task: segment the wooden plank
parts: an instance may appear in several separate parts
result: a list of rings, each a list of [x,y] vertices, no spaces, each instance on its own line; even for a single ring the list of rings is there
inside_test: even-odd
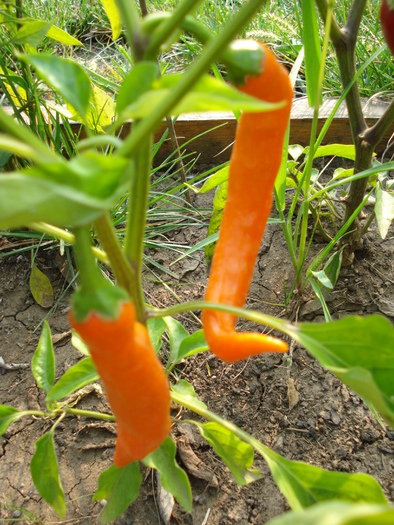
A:
[[[195,113],[179,116],[175,125],[175,130],[182,150],[194,157],[198,157],[196,164],[200,168],[205,165],[220,164],[230,159],[231,147],[235,137],[236,119],[232,113],[214,112],[201,114]],[[308,106],[306,98],[294,99],[291,113],[290,136],[290,144],[309,145],[309,139],[313,116],[313,112]],[[323,144],[335,143],[348,144],[352,143],[351,135],[346,104],[342,102],[323,140]],[[380,99],[362,100],[363,111],[368,125],[372,126],[384,112],[390,103]],[[318,129],[318,134],[325,123],[338,99],[329,98],[324,100],[319,112]],[[154,160],[156,166],[162,163],[173,151],[169,137],[160,149]],[[394,125],[386,133],[377,150],[378,155],[384,151],[388,142],[394,131]],[[167,128],[164,121],[155,135],[155,140],[158,141]],[[126,123],[122,128],[121,138],[130,132],[131,123]],[[72,123],[72,128],[76,134],[80,128],[80,123]],[[5,108],[8,112],[12,113],[12,108]]]

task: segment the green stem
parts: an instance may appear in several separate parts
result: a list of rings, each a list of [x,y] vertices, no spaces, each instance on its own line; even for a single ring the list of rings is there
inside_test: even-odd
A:
[[[202,301],[194,301],[192,302],[184,303],[170,307],[161,309],[155,308],[148,308],[146,314],[146,318],[173,316],[193,310],[213,310],[231,314],[237,317],[261,324],[280,331],[284,333],[288,333],[288,327],[290,326],[287,322],[271,316],[255,311],[227,305]]]
[[[34,230],[45,234],[52,237],[63,241],[71,245],[75,245],[75,237],[72,233],[44,222],[37,223],[32,223],[27,226]],[[109,264],[109,260],[105,252],[93,246],[91,248],[93,254],[95,258],[106,264]]]
[[[91,241],[90,226],[82,226],[75,229],[75,244],[74,248],[81,285],[86,293],[97,291],[97,284],[103,278],[97,266],[95,258],[91,250]]]
[[[64,413],[70,415],[80,416],[98,419],[108,421],[114,422],[115,421],[115,417],[113,415],[105,414],[98,412],[86,410],[70,408],[64,408]]]
[[[115,233],[109,214],[106,212],[95,221],[94,225],[99,236],[101,243],[110,262],[111,268],[118,284],[127,291],[134,303],[137,299],[135,291],[135,283],[137,279],[137,276],[128,262],[124,251],[121,247]]]
[[[208,42],[203,53],[199,56],[184,75],[180,81],[160,104],[160,108],[157,107],[153,108],[149,115],[140,121],[135,127],[132,134],[124,140],[123,146],[118,149],[115,154],[127,157],[131,156],[141,144],[146,137],[154,132],[166,115],[170,115],[173,109],[199,79],[209,68],[211,64],[216,58],[222,54],[224,49],[260,7],[265,4],[267,0],[251,0],[247,3],[245,3],[217,37]]]
[[[144,44],[141,38],[141,28],[140,19],[134,0],[116,0],[116,3],[121,15],[122,20],[126,30],[127,39],[134,58],[136,60],[140,59],[144,51]]]
[[[168,18],[164,20],[152,35],[148,48],[145,55],[145,59],[151,60],[156,59],[158,53],[161,45],[182,25],[182,22],[186,17],[202,0],[182,0],[176,7]]]
[[[141,145],[135,156],[135,173],[132,184],[129,199],[128,217],[126,235],[124,245],[125,254],[130,265],[134,276],[134,290],[133,297],[138,319],[142,321],[144,319],[145,301],[142,286],[142,267],[144,240],[148,202],[150,180],[151,164],[151,153],[153,140],[151,134]]]

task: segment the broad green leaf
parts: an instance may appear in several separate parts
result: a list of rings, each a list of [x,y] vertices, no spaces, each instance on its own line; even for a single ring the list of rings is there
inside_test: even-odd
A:
[[[181,343],[189,334],[180,322],[171,317],[164,317],[163,319],[166,325],[168,331],[170,342],[170,353],[168,359],[167,368],[171,366],[178,361],[179,350]]]
[[[116,110],[118,114],[122,113],[129,105],[136,102],[138,98],[150,89],[154,80],[158,77],[159,73],[158,63],[154,62],[141,62],[136,64],[123,81],[119,89],[119,91],[116,97]]]
[[[55,55],[47,55],[41,54],[39,55],[26,55],[19,57],[31,64],[36,70],[39,77],[43,80],[75,108],[79,115],[86,121],[87,113],[91,96],[91,84],[89,78],[81,66],[72,60],[63,58]]]
[[[294,144],[296,145],[289,145],[288,150],[289,155],[291,156],[294,161],[298,161],[299,157],[305,153],[305,147],[298,144]]]
[[[47,401],[53,401],[61,399],[74,392],[86,385],[98,380],[99,378],[92,359],[89,357],[84,359],[83,359],[67,370],[57,383],[52,388],[49,392],[47,397]]]
[[[339,276],[340,271],[342,262],[343,247],[332,254],[328,261],[324,266],[324,271],[333,288],[336,283]]]
[[[162,318],[149,318],[147,322],[147,326],[151,342],[156,352],[156,353],[160,351],[162,343],[162,336],[167,327],[166,324]]]
[[[332,290],[333,289],[333,285],[331,282],[324,269],[323,270],[317,271],[313,271],[311,272],[314,276],[321,284],[324,287]]]
[[[187,95],[181,99],[172,111],[174,115],[193,112],[228,111],[247,111],[251,112],[268,111],[281,107],[282,103],[274,104],[268,103],[254,98],[241,92],[230,86],[210,76],[207,75],[202,77]],[[172,74],[161,77],[153,83],[154,89],[147,92],[140,96],[136,102],[128,106],[121,115],[121,120],[125,120],[130,118],[137,119],[142,118],[155,111],[159,111],[163,101],[168,95],[170,91],[179,81],[183,75],[181,74]]]
[[[288,146],[290,130],[290,125],[288,125],[284,139],[282,155],[281,165],[277,174],[274,187],[275,191],[275,202],[276,208],[280,211],[285,211],[285,200],[287,173],[288,151]]]
[[[387,502],[382,489],[374,478],[364,473],[358,473],[352,474],[333,471],[328,471],[310,464],[298,461],[291,461],[275,453],[260,443],[256,448],[264,457],[279,488],[288,501],[293,510],[309,507],[321,501],[334,500],[386,504]]]
[[[323,311],[325,318],[326,322],[331,322],[332,320],[324,295],[322,290],[324,289],[321,283],[322,282],[316,282],[312,277],[309,281],[316,296],[317,300],[319,300],[323,309]]]
[[[197,410],[199,409],[206,410],[207,406],[203,402],[198,399],[196,395],[193,387],[187,380],[181,379],[175,384],[171,384],[171,389],[186,400],[190,406],[194,406]]]
[[[219,170],[209,177],[203,185],[199,191],[199,193],[204,194],[219,186],[223,183],[228,181],[229,171],[229,166],[225,166],[225,167]]]
[[[354,168],[348,169],[341,168],[337,168],[334,172],[333,176],[333,180],[350,177],[352,176],[354,172]]]
[[[93,84],[91,91],[88,108],[84,116],[81,116],[77,111],[75,107],[68,103],[66,106],[67,110],[63,112],[66,118],[77,121],[84,121],[89,128],[100,133],[104,133],[104,128],[112,124],[115,114],[115,104],[111,96],[107,94],[104,90]]]
[[[380,235],[382,239],[385,239],[391,224],[394,218],[394,192],[384,191],[378,182],[376,189],[376,197],[375,212]]]
[[[314,158],[329,156],[335,156],[352,160],[355,160],[355,145],[332,144],[328,144],[330,145],[319,146],[314,154]]]
[[[11,153],[0,151],[0,169],[4,167],[7,163],[11,157],[12,155]]]
[[[308,102],[310,107],[315,107],[316,102],[321,103],[316,98],[318,91],[318,83],[319,71],[321,60],[321,53],[319,37],[319,31],[317,17],[315,8],[315,4],[313,0],[301,0],[303,25],[303,42],[305,50],[305,72],[307,88]]]
[[[101,2],[109,19],[112,31],[112,39],[114,40],[118,39],[121,33],[122,27],[122,20],[121,15],[118,8],[115,0],[101,0]]]
[[[183,339],[180,345],[178,356],[179,361],[197,353],[205,352],[209,348],[206,342],[204,335],[204,331],[202,329],[197,331]]]
[[[50,328],[48,322],[44,321],[42,333],[36,350],[32,360],[32,372],[38,386],[47,393],[51,390],[55,380],[55,357],[52,342]]]
[[[5,405],[0,405],[0,436],[4,434],[8,427],[15,421],[24,415],[24,412],[19,411],[13,407]]]
[[[45,22],[37,20],[31,21],[31,20],[23,22],[23,18],[22,20],[23,26],[17,31],[16,35],[12,38],[12,42],[17,45],[28,44],[32,46],[38,46],[43,40],[47,34],[52,25],[52,22]]]
[[[51,38],[51,39],[66,45],[71,46],[79,46],[84,45],[79,40],[69,34],[65,31],[58,27],[53,24],[47,32],[47,37]]]
[[[227,197],[228,181],[219,185],[216,190],[215,195],[213,202],[213,211],[211,219],[209,225],[207,235],[210,236],[215,233],[219,232]],[[210,244],[205,247],[205,255],[208,265],[212,259],[216,244]]]
[[[186,511],[190,513],[192,509],[192,497],[190,484],[187,476],[184,470],[180,468],[175,459],[176,451],[175,445],[170,437],[167,437],[165,441],[153,452],[143,459],[143,463],[147,466],[155,469],[159,471],[162,485],[165,490],[173,495],[178,502]]]
[[[333,373],[368,402],[372,404],[386,421],[394,428],[394,328],[386,318],[378,315],[373,315],[366,317],[351,316],[331,323],[302,323],[296,326],[288,325],[286,332],[307,349],[309,353],[319,360],[322,365]]]
[[[41,221],[50,223],[56,226],[74,226],[91,222],[114,204],[123,193],[130,177],[128,170],[128,161],[119,157],[104,156],[93,152],[86,152],[68,162],[60,161],[56,164],[48,165],[48,171],[34,167],[17,172],[4,174],[0,178],[0,228],[8,228],[13,229],[27,225],[33,222]]]
[[[336,502],[332,502],[320,503],[308,509],[290,512],[281,515],[267,522],[266,525],[367,525],[392,525],[394,522],[394,508],[386,505],[358,504],[334,501]]]
[[[113,465],[100,474],[98,481],[98,488],[93,497],[93,501],[106,500],[107,502],[99,517],[99,522],[104,525],[109,523],[117,517],[121,515],[134,500],[137,499],[142,478],[139,467],[138,462],[134,462],[120,469]]]
[[[52,306],[54,301],[54,294],[52,286],[47,276],[34,264],[33,265],[31,271],[29,282],[30,290],[35,300],[40,306],[44,308],[48,308]]]
[[[59,474],[58,464],[55,452],[54,445],[53,434],[50,432],[45,434],[35,442],[35,452],[30,465],[31,474],[35,486],[43,499],[54,508],[61,518],[64,518],[66,510],[64,494]]]
[[[252,446],[242,441],[232,432],[228,429],[217,423],[211,422],[203,424],[196,421],[192,421],[199,429],[203,437],[211,444],[215,451],[223,460],[232,473],[237,484],[243,486],[262,478],[262,473],[258,470],[251,468],[254,460],[254,455]]]

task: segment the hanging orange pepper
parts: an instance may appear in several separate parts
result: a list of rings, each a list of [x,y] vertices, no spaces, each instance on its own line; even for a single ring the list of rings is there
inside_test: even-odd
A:
[[[245,113],[240,116],[230,162],[227,200],[222,220],[218,242],[214,252],[209,280],[205,297],[206,301],[241,307],[244,305],[252,277],[256,260],[265,228],[272,206],[272,195],[274,183],[281,164],[284,138],[289,120],[293,94],[287,70],[277,60],[274,55],[267,47],[263,46],[264,54],[261,73],[256,77],[247,77],[245,85],[238,88],[243,92],[268,102],[284,102],[284,106],[273,111],[258,113]],[[264,352],[285,352],[288,348],[286,343],[279,339],[258,333],[237,333],[234,328],[236,319],[233,315],[210,310],[204,310],[202,316],[205,337],[212,352],[225,361],[233,362]]]
[[[117,433],[114,462],[117,467],[122,467],[136,460],[141,460],[156,449],[166,438],[171,428],[170,409],[170,392],[169,385],[164,369],[153,348],[146,327],[136,320],[135,308],[124,291],[108,282],[99,272],[90,249],[89,233],[80,229],[76,234],[76,252],[80,278],[80,287],[73,295],[72,306],[69,316],[70,324],[79,334],[88,346],[92,359],[103,383],[107,398],[116,419]]]

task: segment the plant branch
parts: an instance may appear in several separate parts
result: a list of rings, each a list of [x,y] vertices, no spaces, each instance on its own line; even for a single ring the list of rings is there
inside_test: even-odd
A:
[[[353,0],[343,31],[345,32],[347,41],[351,43],[352,53],[353,53],[356,43],[358,33],[363,15],[367,2],[367,0]]]
[[[342,31],[336,20],[335,16],[333,14],[331,25],[330,35],[332,42],[336,41],[339,42],[342,38]],[[317,6],[324,24],[326,21],[329,5],[327,0],[314,0]]]
[[[387,130],[393,125],[394,121],[394,100],[392,100],[390,104],[387,108],[384,113],[374,125],[366,130],[361,136],[361,139],[366,143],[374,150],[378,145],[382,139]]]

